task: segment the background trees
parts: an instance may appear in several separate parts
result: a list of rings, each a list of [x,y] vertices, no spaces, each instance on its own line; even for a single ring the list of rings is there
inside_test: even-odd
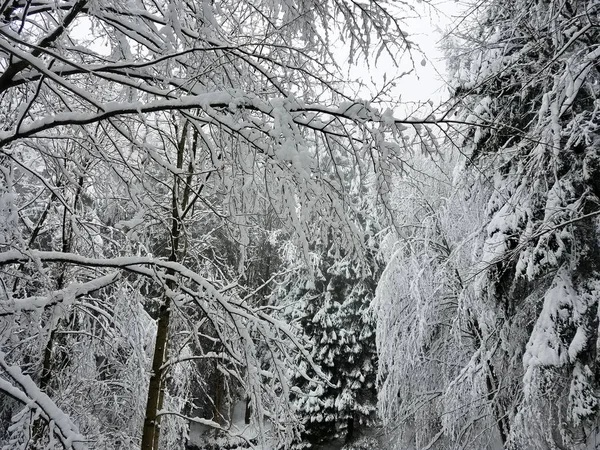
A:
[[[315,280],[305,276],[291,286],[289,297],[293,303],[292,320],[298,323],[301,335],[310,345],[311,358],[326,376],[326,380],[320,379],[307,362],[300,359],[292,380],[292,399],[306,430],[300,447],[329,441],[341,436],[348,442],[355,440],[363,428],[376,424],[376,384],[377,362],[375,343],[375,325],[368,311],[372,300],[379,272],[374,249],[370,250],[363,262],[329,253],[317,263]],[[373,235],[369,233],[369,239],[373,245]]]
[[[468,448],[488,448],[497,438],[493,405],[496,391],[487,384],[494,381],[480,348],[482,339],[477,320],[478,311],[472,309],[473,290],[469,280],[473,241],[484,220],[480,196],[474,193],[464,200],[473,178],[458,171],[455,179],[450,172],[457,163],[457,157],[448,152],[432,162],[416,157],[412,166],[415,171],[411,176],[397,181],[393,204],[399,226],[389,230],[382,243],[382,252],[387,264],[377,288],[373,309],[377,319],[377,342],[379,361],[379,409],[384,423],[395,432],[391,435],[397,446],[415,446],[419,448],[453,448],[458,445]]]

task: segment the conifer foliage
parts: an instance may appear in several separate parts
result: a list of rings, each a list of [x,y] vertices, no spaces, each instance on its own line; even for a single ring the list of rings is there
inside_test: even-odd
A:
[[[307,379],[306,375],[315,376],[315,372],[310,371],[305,362],[299,361],[300,369],[293,378],[294,392],[293,400],[305,426],[304,445],[321,442],[344,436],[348,442],[357,436],[360,426],[371,425],[375,422],[376,410],[376,372],[377,368],[374,323],[368,311],[375,289],[377,273],[372,257],[370,266],[363,269],[350,259],[335,259],[330,255],[321,260],[316,281],[312,287],[296,289],[297,302],[294,313],[304,336],[311,346],[311,357],[322,371],[328,381]]]
[[[434,271],[438,279],[453,266],[460,281],[451,288],[457,305],[445,315],[455,337],[447,351],[463,356],[442,363],[449,369],[435,369],[427,346],[412,369],[381,374],[383,387],[394,387],[382,399],[382,410],[410,419],[416,434],[421,432],[419,445],[436,448],[582,449],[594,439],[598,417],[598,309],[600,270],[598,231],[600,210],[599,170],[600,164],[600,46],[600,4],[586,1],[519,0],[512,2],[487,2],[468,9],[452,39],[447,43],[454,95],[444,116],[463,123],[450,135],[462,158],[449,173],[453,173],[454,200],[484,214],[471,222],[451,241],[445,264]],[[384,277],[388,284],[407,273],[422,275],[413,269],[424,242],[431,253],[440,247],[438,242],[429,241],[429,227],[409,237],[401,257],[392,258]],[[396,337],[388,342],[380,339],[381,351],[390,356],[393,349],[412,348],[414,333],[406,332],[383,316],[396,299],[380,288],[380,335]],[[415,397],[415,389],[405,395],[401,381],[394,376],[421,373],[425,367],[432,376],[446,374],[427,400],[424,395],[417,407],[402,401]],[[435,333],[435,321],[417,321],[426,335]],[[431,305],[440,305],[444,297],[433,296]],[[461,249],[472,248],[467,259]],[[433,416],[418,413],[429,408]]]
[[[490,178],[482,182],[493,189],[487,204],[488,222],[481,236],[479,252],[475,260],[474,287],[479,309],[489,308],[490,313],[480,319],[484,339],[497,348],[488,358],[503,382],[495,396],[497,421],[503,443],[510,448],[556,446],[570,448],[583,444],[592,431],[598,413],[598,399],[593,393],[597,388],[597,323],[599,268],[598,215],[600,211],[598,180],[600,141],[600,118],[598,114],[600,90],[599,4],[595,2],[538,0],[491,4],[481,15],[479,34],[464,43],[475,51],[458,66],[456,85],[461,91],[462,114],[482,124],[483,128],[469,130],[462,147],[472,162]],[[475,43],[478,37],[485,37],[484,49]]]

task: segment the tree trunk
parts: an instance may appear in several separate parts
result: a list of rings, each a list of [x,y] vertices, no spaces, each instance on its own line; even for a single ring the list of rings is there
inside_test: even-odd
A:
[[[170,299],[166,296],[164,301],[160,308],[157,327],[157,332],[152,367],[152,371],[149,384],[146,411],[143,430],[141,450],[151,450],[158,449],[158,445],[160,436],[160,416],[158,416],[158,412],[162,406],[164,398],[164,385],[162,377],[163,373],[162,367],[167,356],[168,333],[170,318]]]
[[[354,437],[355,430],[354,429],[354,413],[352,413],[348,419],[347,424],[347,432],[345,440],[347,444],[353,441]]]
[[[246,398],[245,415],[244,420],[246,425],[250,424],[251,419],[252,411],[251,401],[249,397]]]
[[[159,446],[160,432],[160,417],[158,413],[163,406],[165,390],[166,389],[163,365],[166,361],[168,356],[168,348],[171,298],[165,294],[159,310],[152,368],[148,390],[146,410],[143,429],[141,450],[157,450]],[[172,245],[169,261],[177,262],[177,255],[181,231],[178,213],[176,183],[173,188],[173,197]],[[166,285],[171,292],[175,289],[176,283],[171,279],[175,272],[167,268],[166,273],[167,278]]]
[[[506,445],[510,431],[510,427],[507,416],[500,403],[500,399],[496,398],[499,394],[498,389],[499,384],[493,363],[489,361],[484,361],[486,370],[486,382],[487,398],[492,404],[495,417],[503,448]],[[475,348],[480,348],[482,341],[482,334],[478,322],[473,315],[469,312],[470,317],[469,326],[471,328],[472,334],[475,340]]]
[[[165,293],[163,302],[159,310],[156,336],[151,375],[148,389],[147,402],[141,444],[141,450],[158,450],[160,439],[160,426],[161,418],[158,412],[163,408],[166,386],[166,370],[162,368],[168,357],[169,332],[171,309],[171,298]],[[179,193],[181,181],[179,175],[174,175],[172,188],[171,223],[171,249],[169,261],[177,262],[182,259],[179,249],[181,240],[182,222],[190,202],[190,188],[193,176],[193,167],[192,162],[195,156],[197,141],[197,133],[194,133],[194,138],[191,150],[192,154],[190,160],[181,198]],[[182,134],[177,146],[177,169],[183,169],[188,126],[188,121],[183,125]],[[168,268],[165,273],[167,280],[165,284],[169,291],[175,291],[176,283],[173,279],[175,272]]]
[[[39,387],[42,392],[48,393],[48,389],[52,380],[53,370],[53,357],[54,345],[56,338],[56,333],[59,328],[61,323],[60,317],[51,329],[48,340],[44,349],[42,365],[40,376]],[[67,253],[71,251],[74,237],[72,228],[68,224],[68,211],[66,206],[63,213],[62,232],[62,252]],[[52,205],[56,198],[56,194],[52,193],[47,205],[39,219],[30,237],[28,244],[28,249],[33,246],[47,218]],[[34,449],[42,442],[47,427],[44,421],[40,417],[34,421],[32,429],[32,439],[31,448]],[[72,207],[74,212],[77,209],[85,180],[82,174],[78,180]],[[56,288],[60,290],[65,286],[66,267],[63,267],[58,276],[56,283]],[[16,278],[13,287],[13,292],[17,291],[19,278]],[[58,180],[55,186],[60,187],[62,183]],[[24,263],[20,263],[20,271],[24,267]],[[87,163],[84,163],[84,168],[87,169]]]
[[[59,324],[57,323],[56,327],[51,330],[48,341],[44,349],[42,368],[40,378],[39,387],[42,392],[46,392],[51,380],[52,370],[52,360],[53,346],[55,338],[55,334]],[[43,443],[43,437],[47,428],[46,422],[39,418],[33,422],[31,437],[31,449],[33,450],[45,447]]]

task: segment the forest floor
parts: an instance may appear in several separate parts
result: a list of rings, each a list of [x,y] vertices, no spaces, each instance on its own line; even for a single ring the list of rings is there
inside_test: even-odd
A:
[[[190,424],[189,437],[187,447],[188,450],[206,449],[233,449],[244,448],[244,440],[250,440],[255,441],[258,431],[254,426],[244,424],[244,410],[245,406],[243,402],[235,407],[232,415],[231,436],[227,437],[217,434],[211,427],[195,423]],[[361,431],[361,436],[355,442],[348,444],[344,438],[336,439],[330,442],[318,445],[314,445],[310,450],[383,450],[387,447],[383,444],[380,434],[381,429],[367,429]],[[273,448],[265,446],[263,450],[275,450],[277,446],[273,444]]]

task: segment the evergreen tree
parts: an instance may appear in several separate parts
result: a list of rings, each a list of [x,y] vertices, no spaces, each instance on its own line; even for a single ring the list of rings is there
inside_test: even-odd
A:
[[[386,368],[382,410],[391,421],[393,413],[408,411],[421,448],[582,449],[587,447],[597,433],[598,405],[598,288],[600,280],[600,247],[598,239],[600,144],[598,44],[599,40],[599,3],[580,1],[519,0],[479,4],[463,17],[448,46],[454,96],[442,121],[450,117],[462,125],[448,134],[463,158],[453,169],[453,203],[483,213],[483,219],[453,227],[464,234],[452,237],[442,263],[417,268],[421,255],[439,254],[444,234],[425,226],[417,230],[391,260],[384,276],[386,293],[380,313],[381,367]],[[389,288],[427,281],[440,293],[445,292],[444,279],[458,275],[450,293],[457,303],[442,320],[451,324],[458,339],[444,341],[455,360],[439,359],[423,336],[436,336],[436,322],[429,312],[441,304],[442,296],[432,296],[431,308],[420,311],[404,298],[419,299],[423,290],[407,296],[394,294]],[[412,386],[405,388],[406,379],[425,373],[437,381],[429,399]],[[415,321],[393,321],[407,305]],[[401,352],[412,357],[412,366],[393,358]],[[472,248],[468,259],[459,249]],[[433,417],[418,411],[435,411]],[[434,357],[441,363],[436,370]],[[416,400],[411,407],[405,400]]]
[[[309,282],[303,287],[297,288],[293,295],[298,299],[294,313],[304,336],[311,348],[311,358],[320,367],[328,382],[315,378],[316,374],[309,370],[305,361],[299,361],[299,369],[293,379],[294,391],[293,400],[305,426],[304,442],[300,446],[322,442],[344,435],[347,441],[354,440],[358,426],[371,424],[375,421],[376,403],[376,355],[374,325],[368,311],[375,290],[377,271],[373,254],[369,255],[367,264],[344,258],[337,260],[331,254],[321,259],[314,285]],[[307,372],[313,379],[306,379]]]
[[[374,323],[368,309],[374,296],[376,282],[372,274],[364,276],[347,266],[345,276],[345,281],[351,283],[346,286],[345,296],[338,312],[338,322],[340,330],[344,330],[346,340],[340,354],[339,368],[343,382],[340,386],[341,390],[336,397],[335,404],[340,420],[346,420],[346,440],[351,442],[355,437],[355,428],[360,425],[370,425],[374,422],[376,413],[376,380],[377,366]]]
[[[493,3],[479,12],[478,25],[459,43],[461,53],[470,48],[470,57],[461,59],[456,69],[455,85],[460,95],[459,116],[482,127],[466,127],[462,148],[469,158],[466,170],[479,175],[479,186],[491,187],[487,208],[488,219],[474,261],[474,303],[483,339],[481,347],[502,384],[496,385],[495,413],[503,444],[510,448],[576,448],[583,446],[598,417],[597,343],[597,288],[600,277],[599,243],[597,238],[599,203],[600,119],[597,112],[600,92],[598,2],[537,0]]]

